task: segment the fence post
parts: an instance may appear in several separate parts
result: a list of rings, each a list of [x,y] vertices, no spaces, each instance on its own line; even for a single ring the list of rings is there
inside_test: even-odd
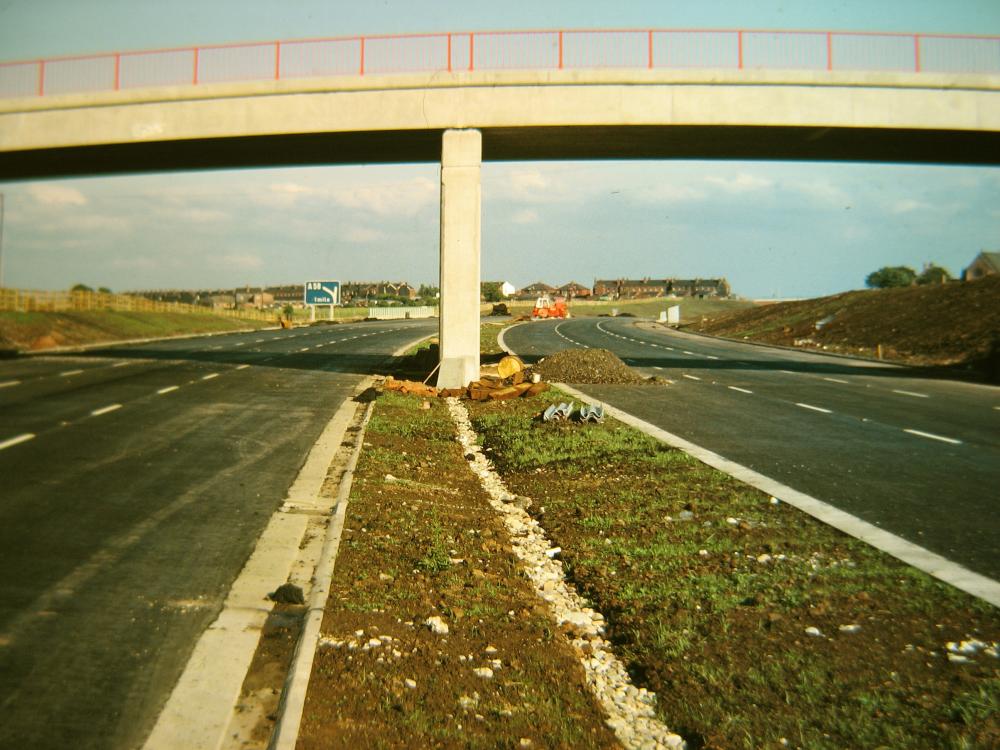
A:
[[[915,67],[915,72],[921,72],[921,61],[920,38],[920,34],[914,34],[914,45]]]
[[[743,68],[743,32],[741,29],[738,33],[738,67],[741,71]]]
[[[447,35],[447,69],[449,73],[452,72],[452,34],[449,32]]]
[[[359,74],[363,76],[365,73],[365,37],[361,36],[360,39],[360,61]]]
[[[115,53],[114,62],[115,60],[114,71],[114,90],[116,91],[120,90],[120,75],[121,53]]]
[[[275,80],[280,80],[281,50],[281,45],[280,41],[275,41],[275,71],[274,76]]]
[[[469,71],[474,71],[474,38],[475,34],[470,31],[469,38]]]
[[[40,59],[39,63],[38,86],[38,96],[44,96],[45,80],[45,61]]]
[[[199,48],[195,47],[193,50],[193,85],[197,85],[199,76]]]
[[[561,71],[563,68],[563,40],[563,32],[561,29],[558,33],[558,67]]]
[[[827,58],[827,71],[832,71],[832,33],[828,31],[826,34]]]
[[[653,38],[653,31],[649,29],[648,34],[648,68],[653,70],[654,66],[654,61]]]

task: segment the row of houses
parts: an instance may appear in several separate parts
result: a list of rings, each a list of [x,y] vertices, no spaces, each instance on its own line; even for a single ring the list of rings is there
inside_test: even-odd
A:
[[[685,279],[669,278],[655,279],[648,277],[641,279],[625,279],[595,280],[593,288],[587,288],[573,281],[556,288],[540,281],[527,286],[512,295],[516,299],[530,299],[544,295],[558,295],[572,299],[577,298],[581,299],[592,298],[612,300],[653,298],[662,297],[716,297],[723,298],[731,296],[731,287],[725,278],[701,279]]]
[[[628,279],[596,280],[593,287],[587,287],[574,281],[556,287],[539,281],[519,289],[508,282],[484,282],[483,288],[497,290],[501,299],[530,300],[543,296],[561,296],[571,299],[598,299],[615,300],[666,297],[729,297],[732,291],[725,278],[709,279],[680,279],[672,278],[654,279]],[[262,287],[247,287],[229,290],[157,290],[137,292],[140,296],[157,301],[178,302],[215,308],[268,307],[303,304],[303,284],[288,284]],[[378,300],[415,301],[419,296],[421,290],[404,281],[397,282],[382,281],[378,282],[345,282],[341,284],[341,303],[347,305],[362,305]]]

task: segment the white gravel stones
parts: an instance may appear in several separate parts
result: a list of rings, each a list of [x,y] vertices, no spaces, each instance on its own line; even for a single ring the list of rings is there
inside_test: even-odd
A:
[[[846,624],[838,627],[839,632],[847,634],[851,634],[859,632],[861,630],[861,626],[857,624]]]
[[[981,651],[987,655],[994,658],[998,658],[998,642],[987,643],[976,639],[971,639],[958,642],[948,642],[946,645],[947,654],[949,661],[960,663],[966,662],[971,660],[969,657],[977,655]]]
[[[410,689],[416,689],[417,685],[416,681],[410,678],[404,680],[405,686]]]
[[[811,626],[804,629],[805,634],[814,637],[820,637],[824,634],[815,626]]]
[[[554,549],[536,520],[525,512],[526,503],[507,489],[479,447],[466,410],[457,399],[448,398],[447,403],[470,467],[480,479],[493,507],[501,516],[509,533],[514,554],[522,561],[526,572],[538,595],[547,602],[558,625],[563,626],[583,665],[588,683],[608,717],[607,723],[627,750],[644,750],[648,748],[677,750],[686,747],[683,739],[669,730],[654,714],[655,694],[632,684],[623,664],[612,653],[610,644],[604,639],[604,617],[590,608],[565,580],[562,564],[555,554],[548,554]],[[473,671],[478,675],[487,671],[491,678],[494,670],[484,667]]]
[[[433,616],[425,619],[425,625],[434,633],[440,635],[445,635],[449,633],[449,626],[438,616]]]
[[[490,667],[486,667],[473,668],[473,673],[478,677],[485,679],[492,679],[494,676],[494,672]]]

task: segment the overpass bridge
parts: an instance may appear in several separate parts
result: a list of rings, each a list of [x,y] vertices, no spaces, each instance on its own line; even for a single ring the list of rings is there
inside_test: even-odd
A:
[[[357,163],[440,162],[441,386],[463,385],[478,376],[478,320],[481,218],[480,167],[483,160],[697,158],[880,161],[997,165],[1000,161],[1000,38],[806,32],[629,30],[477,33],[294,41],[128,53],[0,64],[0,180],[165,170]]]

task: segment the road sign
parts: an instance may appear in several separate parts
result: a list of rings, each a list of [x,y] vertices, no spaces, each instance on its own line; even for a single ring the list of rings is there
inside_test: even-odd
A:
[[[304,284],[304,302],[308,305],[336,305],[340,304],[340,281],[311,281]]]

